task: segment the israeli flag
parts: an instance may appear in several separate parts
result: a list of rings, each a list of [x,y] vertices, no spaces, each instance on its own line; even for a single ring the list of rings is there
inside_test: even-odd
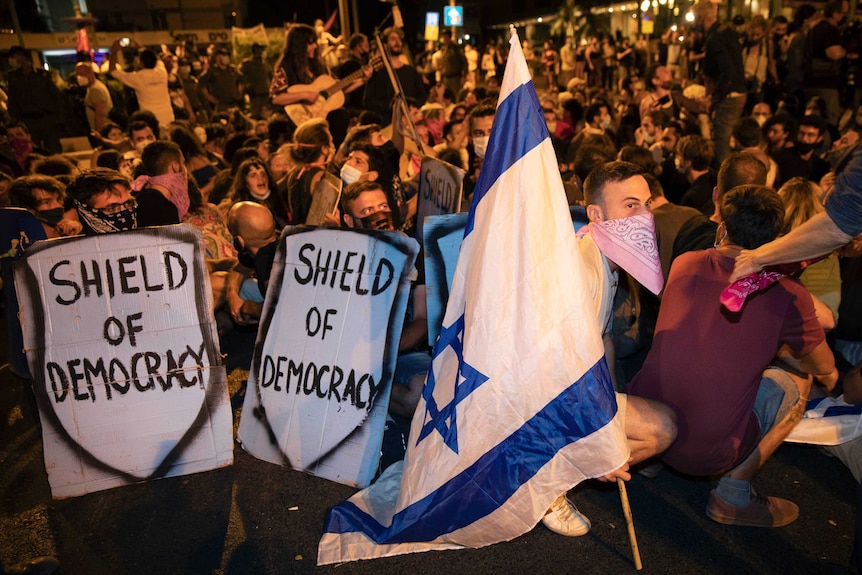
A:
[[[602,476],[624,465],[629,454],[604,354],[595,306],[589,290],[590,281],[579,252],[554,152],[517,34],[513,30],[507,66],[487,152],[475,193],[440,335],[434,347],[432,366],[412,423],[405,461],[390,467],[377,482],[331,511],[319,548],[319,565],[423,551],[485,546],[517,537],[533,528],[558,496],[585,479]]]
[[[862,437],[862,406],[847,404],[843,399],[843,395],[837,398],[821,397],[809,399],[803,417],[785,440],[786,442],[822,445],[838,445]]]

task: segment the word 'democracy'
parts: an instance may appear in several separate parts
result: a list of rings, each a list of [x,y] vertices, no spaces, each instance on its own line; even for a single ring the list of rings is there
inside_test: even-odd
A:
[[[226,380],[211,319],[211,295],[200,235],[188,225],[47,242],[30,248],[16,270],[15,281],[23,314],[22,323],[27,355],[46,436],[45,457],[53,493],[60,498],[150,478],[177,475],[225,465],[232,461],[230,413],[226,390]]]
[[[260,459],[283,464],[347,484],[362,486],[370,482],[375,469],[414,263],[419,248],[415,241],[394,232],[367,232],[318,228],[294,227],[283,233],[268,289],[239,432],[244,448]]]

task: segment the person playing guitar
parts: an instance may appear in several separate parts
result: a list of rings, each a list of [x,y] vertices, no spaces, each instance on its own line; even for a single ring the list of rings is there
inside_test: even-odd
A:
[[[328,71],[321,60],[317,43],[317,34],[311,26],[296,24],[290,28],[287,35],[283,52],[276,66],[270,90],[270,97],[273,105],[285,106],[285,110],[296,125],[312,117],[326,117],[337,146],[343,138],[349,123],[349,113],[341,108],[344,100],[342,92],[348,93],[361,87],[374,71],[370,68],[364,69],[358,79],[342,89],[333,89],[334,85],[340,84],[328,76]]]

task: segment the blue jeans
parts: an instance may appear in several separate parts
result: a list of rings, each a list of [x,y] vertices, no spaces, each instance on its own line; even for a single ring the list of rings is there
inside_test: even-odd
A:
[[[782,421],[793,406],[797,404],[800,399],[800,394],[797,384],[787,373],[780,369],[771,367],[763,371],[760,385],[757,393],[753,410],[759,422],[762,437],[778,422]]]

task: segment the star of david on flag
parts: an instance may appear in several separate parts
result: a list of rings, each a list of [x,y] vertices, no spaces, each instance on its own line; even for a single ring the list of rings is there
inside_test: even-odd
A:
[[[443,352],[451,349],[457,357],[458,372],[455,385],[454,396],[448,404],[441,408],[437,404],[433,393],[436,386],[435,371],[429,373],[422,394],[426,407],[426,421],[416,442],[420,442],[434,430],[438,431],[446,444],[453,452],[458,453],[456,406],[479,386],[488,380],[487,376],[479,372],[463,360],[463,350],[464,314],[451,326],[441,331],[432,363]]]
[[[388,468],[377,482],[331,510],[318,550],[319,565],[432,550],[480,547],[512,539],[532,529],[557,497],[584,479],[602,476],[622,466],[628,457],[624,431],[603,352],[601,332],[585,265],[579,252],[554,151],[517,34],[513,30],[508,61],[487,150],[474,195],[442,325],[423,393],[413,418],[405,460]]]

